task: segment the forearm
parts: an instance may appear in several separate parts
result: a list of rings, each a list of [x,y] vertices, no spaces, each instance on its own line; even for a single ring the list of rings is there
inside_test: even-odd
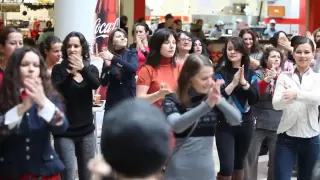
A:
[[[234,107],[229,103],[227,102],[225,98],[222,98],[219,104],[216,105],[216,106],[223,114],[226,120],[231,123],[237,123],[233,125],[240,125],[241,119],[242,119],[242,115],[240,111]]]
[[[237,85],[236,85],[232,83],[230,83],[224,90],[227,95],[230,95],[233,91]]]
[[[141,95],[137,94],[137,98],[145,100],[151,103],[153,103],[159,100],[164,98],[159,92],[158,90],[157,92],[150,94]]]
[[[207,101],[205,101],[203,102],[195,108],[181,115],[182,114],[176,113],[170,114],[167,118],[167,119],[172,127],[173,131],[176,133],[180,133],[184,131],[188,128],[194,123],[202,116],[209,112],[209,111],[213,109],[208,105]]]

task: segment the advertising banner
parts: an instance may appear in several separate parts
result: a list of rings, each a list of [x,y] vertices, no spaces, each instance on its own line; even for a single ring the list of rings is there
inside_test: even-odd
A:
[[[98,0],[97,3],[95,11],[96,15],[95,20],[94,37],[95,36],[94,48],[94,52],[97,54],[107,47],[109,34],[114,29],[120,27],[120,18],[119,20],[120,12],[119,8],[120,4],[120,0]]]

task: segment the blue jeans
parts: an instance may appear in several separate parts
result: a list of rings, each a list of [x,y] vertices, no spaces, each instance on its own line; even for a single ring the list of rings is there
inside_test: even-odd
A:
[[[54,143],[55,149],[63,163],[65,164],[66,168],[61,174],[61,180],[75,180],[77,176],[76,171],[78,166],[79,180],[87,180],[91,179],[91,174],[87,167],[87,165],[90,159],[94,158],[95,154],[95,136],[93,132],[85,136],[79,137],[65,138],[67,137],[59,138],[55,138]]]
[[[311,180],[312,174],[313,169],[319,156],[320,148],[320,142],[319,135],[311,138],[301,138],[288,136],[288,135],[284,133],[278,135],[277,139],[277,143],[276,145],[274,162],[275,180],[290,180],[292,175],[292,171],[294,167],[296,162],[296,158],[298,158],[298,180]]]

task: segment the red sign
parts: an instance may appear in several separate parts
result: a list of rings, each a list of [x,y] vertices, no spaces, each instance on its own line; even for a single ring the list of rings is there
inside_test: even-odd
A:
[[[95,34],[94,52],[97,53],[101,52],[102,50],[103,49],[107,47],[108,39],[110,32],[114,29],[120,27],[120,23],[119,14],[120,14],[119,7],[119,0],[98,0],[96,7],[95,13],[96,13],[95,21],[94,36]]]

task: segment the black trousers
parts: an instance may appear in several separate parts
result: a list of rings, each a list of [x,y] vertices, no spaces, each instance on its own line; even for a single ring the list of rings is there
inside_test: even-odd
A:
[[[244,161],[248,152],[253,132],[254,128],[254,123],[252,118],[244,117],[246,118],[242,120],[244,120],[240,126],[230,126],[223,120],[218,122],[216,132],[216,142],[217,148],[220,164],[220,170],[219,174],[223,176],[232,176],[233,170],[243,170],[244,166]]]

